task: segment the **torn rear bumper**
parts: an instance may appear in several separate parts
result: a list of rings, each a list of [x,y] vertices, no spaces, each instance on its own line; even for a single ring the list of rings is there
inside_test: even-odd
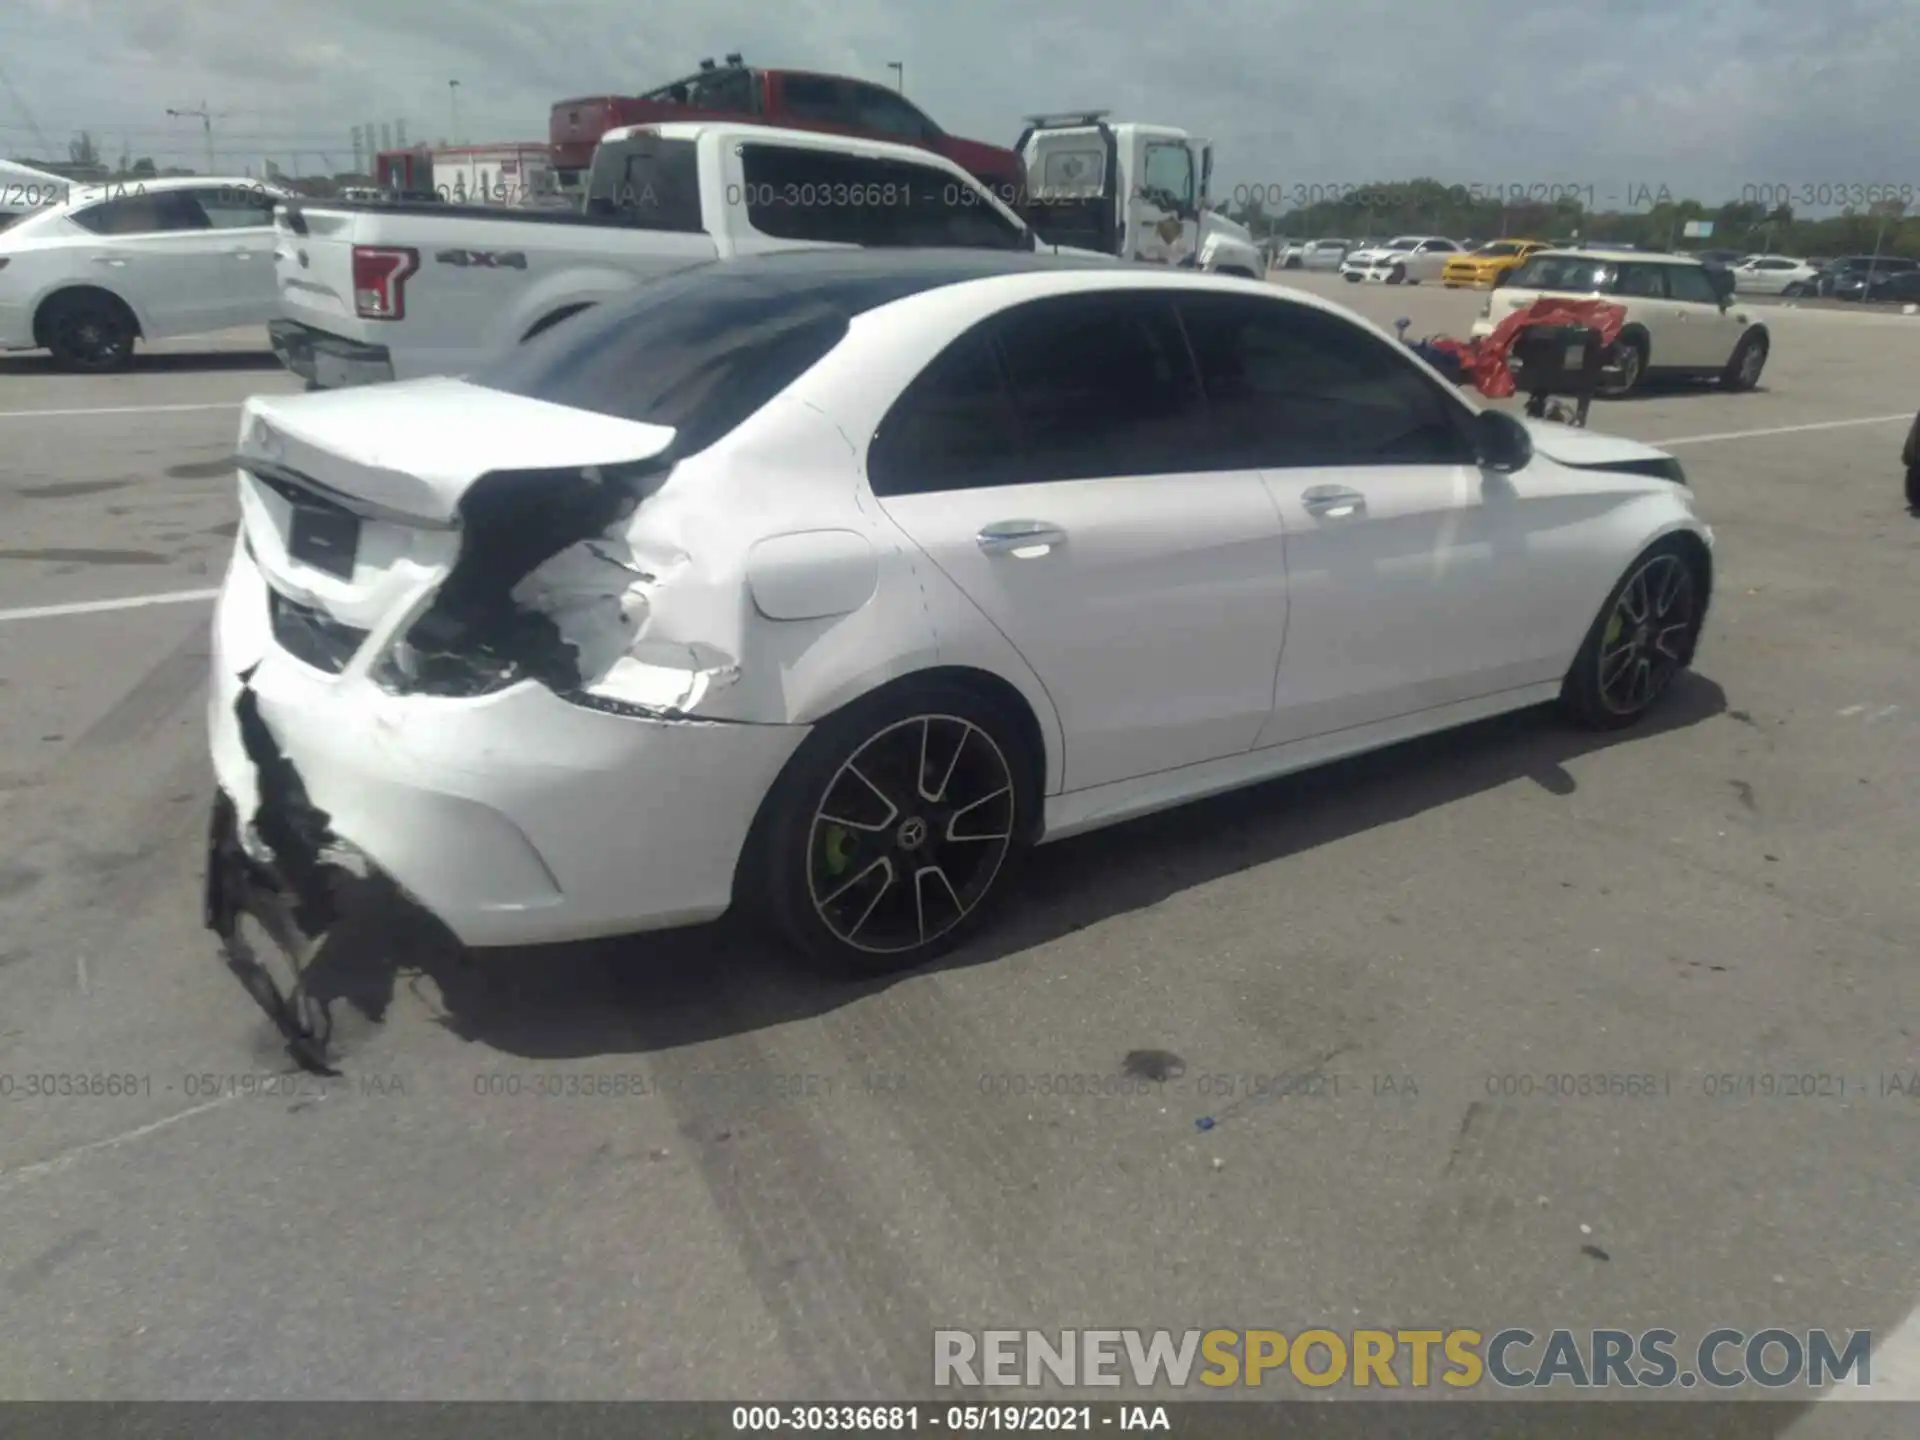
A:
[[[283,317],[269,322],[268,331],[271,349],[289,371],[320,389],[332,389],[390,382],[396,377],[388,348],[349,340]]]
[[[486,947],[574,940],[708,920],[728,908],[737,861],[762,798],[806,733],[806,727],[636,717],[583,708],[530,681],[477,699],[394,695],[367,678],[364,659],[330,675],[282,651],[271,636],[266,581],[242,548],[235,557],[215,615],[209,717],[213,766],[253,851],[260,852],[262,776],[244,741],[237,706],[245,693],[329,829],[329,844],[361,855],[468,946]],[[266,805],[285,804],[270,785]]]

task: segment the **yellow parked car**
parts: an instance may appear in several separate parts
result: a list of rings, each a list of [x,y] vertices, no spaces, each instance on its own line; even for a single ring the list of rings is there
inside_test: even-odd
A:
[[[1492,288],[1535,252],[1547,248],[1546,242],[1527,240],[1498,240],[1488,242],[1476,249],[1449,260],[1442,273],[1443,284],[1448,288]]]

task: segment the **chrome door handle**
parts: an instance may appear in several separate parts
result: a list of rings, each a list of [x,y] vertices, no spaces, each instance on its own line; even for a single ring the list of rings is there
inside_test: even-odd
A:
[[[983,552],[990,555],[1012,553],[1023,558],[1047,554],[1053,547],[1066,544],[1068,534],[1060,527],[1044,522],[1029,520],[1010,520],[987,525],[976,534],[976,543]]]
[[[1330,485],[1311,487],[1302,494],[1303,503],[1310,514],[1330,518],[1343,518],[1365,512],[1366,500],[1362,493],[1345,487]]]

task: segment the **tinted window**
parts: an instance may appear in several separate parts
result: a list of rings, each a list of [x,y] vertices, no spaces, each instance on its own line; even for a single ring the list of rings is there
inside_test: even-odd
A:
[[[738,114],[751,113],[753,108],[752,74],[744,69],[731,68],[699,77],[690,87],[688,103],[694,107],[711,111]]]
[[[864,129],[893,138],[914,142],[933,137],[936,132],[923,114],[896,93],[877,86],[849,83],[846,87],[853,115],[853,123]]]
[[[1719,306],[1719,295],[1704,269],[1677,265],[1664,267],[1670,297],[1674,300]]]
[[[217,229],[270,227],[273,223],[273,214],[276,198],[263,191],[234,186],[191,191],[212,228]]]
[[[1665,272],[1670,268],[1641,264],[1626,264],[1619,267],[1612,293],[1623,297],[1640,298],[1667,298]]]
[[[981,329],[967,335],[943,352],[910,386],[883,421],[868,455],[869,481],[876,495],[886,496],[988,487],[1015,482],[1018,472],[1019,439],[1012,402],[997,350]]]
[[[187,192],[175,190],[149,192],[137,190],[75,212],[70,218],[82,227],[101,235],[134,235],[207,229],[208,219]]]
[[[601,146],[595,155],[589,178],[588,213],[619,219],[639,229],[689,233],[704,230],[698,183],[699,176],[695,141],[669,140],[644,132],[626,141]]]
[[[873,160],[833,152],[766,145],[742,146],[743,191],[750,225],[764,235],[775,238],[870,246],[958,247],[1021,250],[1031,248],[1024,229],[989,204],[979,189],[945,171],[908,162]]]
[[[645,283],[623,302],[602,305],[546,332],[470,378],[488,388],[616,417],[672,427],[679,432],[673,453],[683,456],[701,451],[738,426],[831,351],[847,333],[850,308],[818,289],[716,274],[716,267],[705,266]]]
[[[1249,301],[1230,296],[1189,296],[1180,300],[1180,311],[1205,390],[1211,438],[1206,448],[1207,469],[1224,469],[1410,463],[1466,463],[1471,456],[1458,424],[1458,405],[1394,347],[1337,316],[1282,302]]]
[[[1012,389],[1024,447],[1022,478],[1031,482],[1175,473],[1193,468],[1202,415],[1198,386],[1169,300],[1148,294],[1075,296],[1037,302],[1014,309],[994,326]]]
[[[839,81],[820,77],[789,75],[782,78],[780,92],[784,107],[794,117],[824,123],[847,123],[847,108]]]

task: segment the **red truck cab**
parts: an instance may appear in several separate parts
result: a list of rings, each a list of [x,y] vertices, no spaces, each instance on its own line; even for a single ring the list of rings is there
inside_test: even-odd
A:
[[[552,108],[550,123],[551,160],[562,191],[574,193],[590,164],[594,148],[605,132],[625,126],[679,120],[725,120],[851,135],[915,145],[946,156],[1010,202],[1024,191],[1021,161],[1013,150],[949,135],[895,90],[869,81],[809,72],[748,67],[732,54],[723,66],[704,60],[699,72],[640,96],[598,96],[563,100]]]

